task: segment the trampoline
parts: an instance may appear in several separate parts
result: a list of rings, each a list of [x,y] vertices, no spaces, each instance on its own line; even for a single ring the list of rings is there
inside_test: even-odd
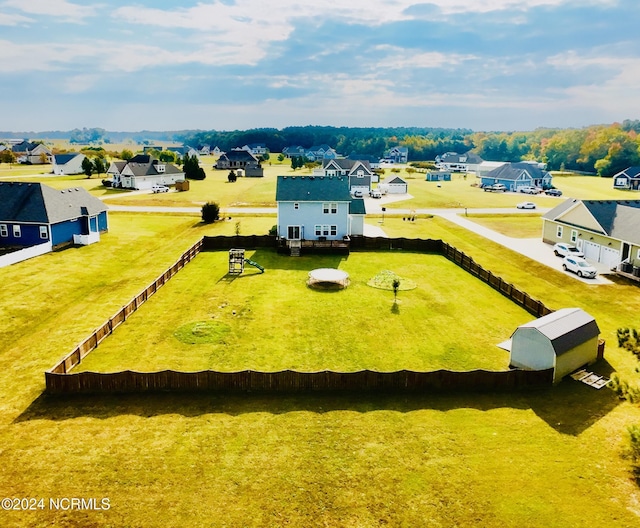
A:
[[[344,271],[332,268],[319,268],[309,272],[309,277],[307,283],[309,286],[328,289],[333,288],[343,289],[347,287],[349,283],[349,275]]]

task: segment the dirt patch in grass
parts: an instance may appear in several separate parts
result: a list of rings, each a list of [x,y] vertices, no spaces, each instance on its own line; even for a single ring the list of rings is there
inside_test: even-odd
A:
[[[177,329],[174,335],[181,343],[190,344],[219,343],[223,341],[225,336],[229,333],[230,329],[228,325],[217,321],[199,321],[186,324]]]
[[[418,286],[416,283],[409,279],[398,276],[395,272],[388,270],[383,270],[376,275],[367,282],[367,285],[376,288],[386,290],[393,290],[394,279],[399,281],[398,291],[406,291],[414,289]]]

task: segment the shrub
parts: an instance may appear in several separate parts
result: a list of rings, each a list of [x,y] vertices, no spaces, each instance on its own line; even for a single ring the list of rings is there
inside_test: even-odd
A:
[[[269,230],[268,233],[268,235],[272,236],[276,236],[277,234],[277,225],[273,225]]]
[[[202,221],[205,223],[212,223],[219,220],[219,216],[220,210],[219,204],[212,202],[208,202],[202,206]]]

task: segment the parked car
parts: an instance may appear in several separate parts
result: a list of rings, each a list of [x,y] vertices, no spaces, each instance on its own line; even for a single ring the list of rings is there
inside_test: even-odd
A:
[[[520,203],[519,203],[515,206],[519,209],[534,209],[536,208],[536,204],[532,202],[522,202]]]
[[[351,194],[356,198],[362,198],[363,196],[363,192],[360,190],[356,190]]]
[[[493,184],[495,185],[490,185],[483,187],[484,191],[487,192],[505,192],[507,189],[505,185],[503,184]]]
[[[382,198],[382,194],[380,190],[376,189],[373,189],[370,194],[371,198],[379,199]]]
[[[521,186],[523,187],[519,187],[518,191],[522,193],[531,194],[538,194],[539,192],[538,188],[530,186]]]
[[[562,267],[566,271],[570,271],[576,273],[580,277],[595,278],[597,274],[597,270],[581,257],[566,256],[563,261]]]
[[[584,253],[573,245],[566,243],[555,243],[553,249],[555,255],[563,257],[568,256],[580,257],[582,258],[584,257]]]
[[[554,188],[555,189],[549,189],[545,191],[545,195],[546,194],[550,196],[562,196],[562,191]]]
[[[167,186],[158,184],[154,184],[152,187],[152,192],[155,193],[164,193],[169,191],[169,189]]]

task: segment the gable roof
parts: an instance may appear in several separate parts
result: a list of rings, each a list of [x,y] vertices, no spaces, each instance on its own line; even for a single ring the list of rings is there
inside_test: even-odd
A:
[[[352,198],[349,207],[349,214],[353,214],[366,215],[366,210],[365,203],[363,198]]]
[[[601,228],[601,233],[612,238],[640,245],[640,230],[638,226],[640,222],[640,200],[583,200],[569,199],[543,215],[543,219],[562,222],[562,218],[567,212],[575,207],[585,207]],[[574,224],[564,221],[568,225],[593,230],[587,227]]]
[[[564,308],[525,324],[521,325],[516,331],[521,328],[535,329],[549,339],[551,343],[556,355],[561,355],[571,350],[580,344],[599,335],[600,331],[595,319],[590,315],[581,309],[577,308]]]
[[[323,159],[323,168],[325,169],[331,165],[334,165],[346,171],[349,171],[350,174],[354,172],[358,167],[360,167],[370,174],[372,174],[371,168],[369,162],[365,160],[357,159],[338,158],[336,159]]]
[[[406,184],[406,181],[400,177],[396,175],[392,175],[387,178],[380,183],[387,184]]]
[[[329,201],[338,202],[351,202],[351,197],[349,190],[349,179],[345,176],[328,177],[322,176],[278,176],[277,180],[276,195],[276,201],[281,202],[292,201],[296,202],[305,201],[316,201],[325,202]]]
[[[503,165],[494,169],[486,174],[484,177],[507,180],[516,180],[526,173],[533,179],[539,179],[549,176],[548,172],[543,170],[536,164],[524,162],[517,162],[513,163],[506,163]]]
[[[53,160],[56,165],[64,165],[70,161],[78,156],[84,156],[84,154],[76,153],[67,153],[65,154],[57,154],[53,156]]]
[[[0,221],[29,223],[54,224],[88,215],[94,216],[108,209],[102,201],[92,196],[84,188],[73,188],[62,190],[57,190],[40,183],[6,182],[0,182]]]
[[[13,145],[12,147],[12,151],[15,152],[28,152],[34,149],[37,145],[26,140],[24,140],[19,143]]]
[[[640,178],[640,166],[636,166],[632,167],[629,167],[626,169],[616,174],[614,177],[615,178],[622,176],[625,176],[631,179],[633,179]]]
[[[259,162],[258,158],[254,156],[251,152],[243,149],[237,150],[236,149],[223,153],[220,157],[220,159],[225,159],[229,161],[244,162]]]
[[[181,174],[183,171],[172,163],[160,162],[156,159],[148,155],[137,155],[130,159],[121,170],[115,161],[116,166],[121,172],[126,169],[131,172],[132,175],[137,177],[144,176],[150,176],[176,174]],[[159,172],[157,169],[158,165],[163,165],[165,168],[163,172]]]

